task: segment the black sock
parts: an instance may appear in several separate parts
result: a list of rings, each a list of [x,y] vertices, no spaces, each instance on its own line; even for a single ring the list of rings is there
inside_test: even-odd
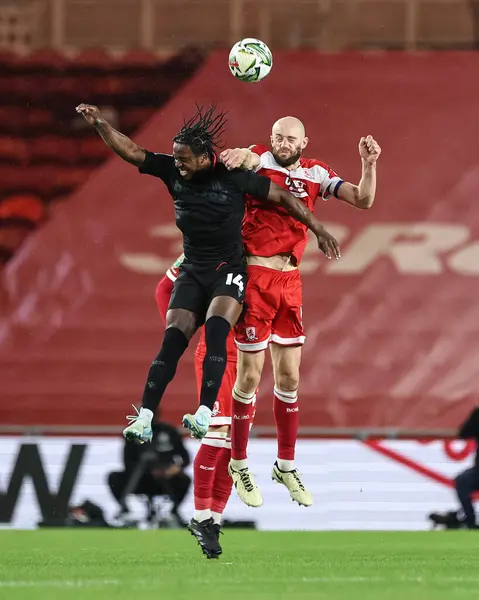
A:
[[[213,316],[206,321],[205,328],[206,354],[203,364],[203,374],[200,398],[200,405],[204,405],[212,410],[217,398],[226,367],[227,351],[227,340],[231,327],[229,323],[224,318],[217,316]]]
[[[179,328],[171,327],[166,329],[162,346],[160,351],[150,367],[148,374],[147,382],[144,389],[142,400],[142,407],[150,410],[155,413],[168,384],[174,378],[179,360],[185,351],[189,343],[184,333]]]

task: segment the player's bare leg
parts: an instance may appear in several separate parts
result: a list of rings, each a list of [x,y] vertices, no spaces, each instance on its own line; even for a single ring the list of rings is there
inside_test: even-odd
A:
[[[154,414],[168,385],[175,375],[178,363],[198,327],[196,314],[183,309],[174,309],[168,311],[166,319],[166,329],[161,350],[151,364],[143,394],[141,408],[137,415],[129,417],[130,425],[124,429],[123,434],[126,439],[130,441],[136,440],[141,443],[152,441],[152,430],[151,425]]]
[[[272,471],[272,479],[287,488],[293,501],[304,506],[311,506],[313,502],[311,495],[305,487],[300,475],[294,464],[295,452],[298,431],[299,419],[298,393],[299,381],[299,370],[301,358],[301,346],[287,347],[274,343],[270,343],[270,351],[272,359],[275,386],[274,391],[274,413],[277,431],[278,449],[278,455]]]
[[[227,338],[231,329],[236,323],[242,311],[242,305],[230,296],[216,296],[211,302],[206,315],[205,326],[206,354],[203,365],[203,377],[200,396],[200,405],[195,414],[187,414],[183,416],[183,425],[190,430],[192,436],[198,439],[202,439],[206,435],[211,423],[213,407],[218,395],[226,367],[227,357]]]
[[[223,552],[219,542],[221,527],[221,514],[213,513],[213,497],[216,478],[220,475],[218,469],[226,469],[220,459],[226,445],[230,429],[228,425],[222,426],[211,426],[203,439],[194,461],[194,498],[195,510],[194,515],[188,526],[189,531],[197,540],[204,554],[209,558],[216,558]],[[229,478],[227,472],[222,476]],[[227,496],[229,497],[230,486]]]
[[[249,471],[247,459],[247,445],[254,412],[256,397],[256,391],[260,381],[265,359],[265,351],[253,352],[245,352],[239,351],[238,356],[237,377],[233,393],[232,445],[232,456],[229,467],[229,472],[239,496],[242,501],[249,506],[258,507],[264,503],[259,489],[255,482],[253,475]]]

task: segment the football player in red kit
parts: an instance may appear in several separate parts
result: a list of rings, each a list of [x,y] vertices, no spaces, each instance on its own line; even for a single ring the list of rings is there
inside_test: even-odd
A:
[[[237,357],[237,350],[234,340],[234,335],[232,331],[227,340],[227,364],[218,397],[213,410],[213,416],[209,430],[202,440],[194,462],[194,497],[195,513],[193,518],[198,524],[211,519],[211,529],[219,538],[222,514],[230,495],[233,482],[228,473],[228,466],[231,456],[231,441],[230,437],[231,419],[232,391],[236,379]],[[183,253],[168,270],[157,286],[155,295],[159,311],[165,323],[167,311],[174,283],[179,274],[179,270],[184,258]],[[195,368],[198,394],[199,398],[202,380],[202,367],[206,352],[205,335],[202,327],[200,339],[195,352]],[[208,555],[208,547],[202,545],[201,540],[197,539],[208,558],[216,558]]]
[[[262,496],[248,469],[247,457],[248,425],[268,346],[271,354],[274,376],[274,412],[278,442],[278,455],[272,471],[272,478],[286,487],[294,501],[309,507],[313,501],[294,464],[295,450],[299,419],[298,394],[301,347],[305,341],[302,319],[302,289],[298,266],[308,241],[307,228],[288,216],[282,208],[272,204],[266,209],[256,198],[248,197],[242,234],[248,265],[248,281],[245,300],[246,310],[245,317],[234,331],[239,352],[237,377],[233,392],[232,455],[229,470],[240,498],[249,506],[261,506]],[[272,127],[271,148],[259,145],[222,151],[220,158],[229,169],[241,168],[257,171],[296,196],[312,211],[317,198],[336,198],[358,208],[367,209],[373,204],[376,190],[376,162],[381,152],[379,145],[371,136],[360,138],[359,151],[362,167],[362,176],[358,185],[345,182],[327,165],[317,160],[304,158],[302,154],[308,143],[303,124],[295,117],[286,117],[277,121]]]

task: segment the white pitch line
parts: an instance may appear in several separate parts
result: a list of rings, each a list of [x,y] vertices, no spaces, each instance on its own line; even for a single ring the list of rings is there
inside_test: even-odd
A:
[[[363,583],[384,582],[385,580],[381,578],[375,577],[303,577],[300,581],[304,583]]]
[[[101,587],[121,585],[122,582],[117,580],[73,580],[45,581],[41,580],[35,581],[36,580],[28,581],[0,581],[0,588],[29,588],[42,587],[65,588],[88,587]]]
[[[305,577],[300,580],[304,583],[392,583],[396,582],[413,583],[437,583],[441,584],[454,583],[479,583],[479,577],[460,577],[456,576],[446,577],[433,577],[411,576],[389,577],[336,577]]]
[[[382,584],[407,583],[464,584],[479,584],[479,577],[461,577],[457,576],[445,577],[429,577],[415,576],[393,577],[366,577],[360,576],[342,577],[319,577],[288,578],[280,579],[275,578],[267,579],[263,578],[255,580],[255,584],[268,584],[272,583],[297,584],[356,584],[360,583],[369,584],[378,583]],[[39,580],[23,581],[0,581],[0,588],[66,588],[83,588],[87,587],[98,588],[125,585],[146,585],[151,586],[161,582],[155,579],[125,580],[82,580],[48,581]],[[218,583],[218,579],[201,578],[196,582],[201,584]],[[221,580],[223,584],[228,582],[222,576]],[[231,580],[231,584],[237,580]]]

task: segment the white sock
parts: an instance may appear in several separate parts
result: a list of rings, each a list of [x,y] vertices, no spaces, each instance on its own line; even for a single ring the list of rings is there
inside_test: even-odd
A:
[[[195,510],[194,513],[194,517],[193,517],[197,522],[201,522],[207,520],[212,517],[210,509],[205,509],[203,510]]]
[[[215,524],[221,525],[222,518],[222,514],[213,511],[212,510],[211,515]]]
[[[248,463],[247,459],[235,460],[237,459],[230,459],[230,461],[232,468],[236,470],[240,470],[246,468],[248,468]]]
[[[151,410],[143,408],[140,408],[138,419],[140,421],[145,425],[147,426],[151,426],[152,421],[154,414]]]
[[[197,410],[195,414],[195,415],[199,415],[203,413],[205,413],[210,420],[212,415],[212,410],[206,406],[204,405],[200,405]]]
[[[294,460],[286,460],[277,458],[277,464],[280,470],[285,472],[289,471],[293,471],[295,467],[294,466]]]

